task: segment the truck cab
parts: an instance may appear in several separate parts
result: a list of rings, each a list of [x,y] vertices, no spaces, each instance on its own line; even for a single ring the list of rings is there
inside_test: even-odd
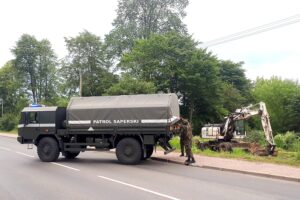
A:
[[[18,127],[18,141],[22,144],[30,144],[34,143],[34,144],[38,141],[39,137],[47,135],[55,135],[58,129],[64,128],[61,122],[65,120],[66,116],[66,108],[56,107],[25,107],[21,112],[21,116],[20,121]]]

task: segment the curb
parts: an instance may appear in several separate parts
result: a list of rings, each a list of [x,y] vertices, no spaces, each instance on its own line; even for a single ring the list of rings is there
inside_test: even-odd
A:
[[[300,178],[295,178],[282,176],[267,174],[260,173],[247,171],[231,169],[218,167],[208,166],[204,165],[200,165],[196,164],[198,165],[194,165],[191,167],[196,167],[201,168],[215,170],[231,172],[243,174],[258,176],[268,178],[270,178],[282,180],[291,181],[300,183]],[[180,161],[176,161],[162,158],[155,157],[151,157],[152,160],[160,161],[165,162],[177,164],[184,165],[184,163]]]

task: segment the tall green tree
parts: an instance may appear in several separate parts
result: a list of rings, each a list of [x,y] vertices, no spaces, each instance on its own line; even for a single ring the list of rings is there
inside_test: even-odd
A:
[[[137,79],[152,82],[156,85],[157,91],[181,93],[183,100],[183,105],[181,108],[182,114],[194,122],[194,127],[199,130],[201,124],[207,122],[220,119],[226,111],[222,105],[222,82],[219,73],[219,60],[211,53],[201,49],[196,48],[197,43],[191,39],[191,37],[182,35],[174,32],[165,34],[153,34],[147,39],[138,40],[130,52],[124,55],[121,60],[119,67]]]
[[[198,49],[193,51],[192,58],[182,70],[178,73],[179,75],[178,82],[179,82],[178,86],[180,93],[184,94],[184,104],[187,109],[187,113],[185,114],[189,116],[189,119],[193,121],[194,127],[196,130],[200,130],[201,126],[205,123],[209,122],[213,123],[219,122],[227,112],[223,105],[222,87],[222,83],[219,74],[219,62],[217,58],[212,53],[202,49]]]
[[[192,59],[193,53],[196,49],[196,42],[191,39],[191,37],[182,35],[174,32],[163,34],[154,34],[148,39],[142,39],[137,41],[131,52],[128,53],[123,56],[119,65],[120,68],[134,77],[141,80],[145,80],[154,83],[158,91],[167,92],[178,92],[178,77],[190,61]]]
[[[17,114],[27,103],[26,95],[26,91],[22,88],[22,84],[18,78],[16,71],[13,67],[11,60],[4,65],[4,66],[0,68],[0,94],[1,94],[0,98],[2,98],[4,103],[4,114],[10,113],[15,114]]]
[[[220,77],[222,81],[223,88],[222,92],[223,100],[223,105],[228,111],[232,112],[236,110],[238,108],[246,105],[253,101],[253,99],[251,95],[251,83],[249,79],[248,80],[245,74],[245,70],[242,68],[243,62],[240,62],[236,63],[229,60],[220,60],[219,63],[220,73]]]
[[[250,81],[246,76],[245,74],[245,70],[242,68],[243,62],[241,62],[235,63],[229,60],[221,60],[220,63],[220,74],[222,81],[233,86],[235,88],[244,96],[249,96],[250,88],[251,88]]]
[[[106,37],[106,42],[114,55],[121,56],[123,52],[128,52],[133,46],[135,40],[140,39],[144,39],[149,38],[150,35],[154,33],[164,33],[172,31],[183,33],[187,33],[186,27],[181,20],[187,15],[184,10],[188,4],[188,0],[120,0],[118,6],[117,12],[117,16],[112,24],[114,27],[111,31]]]
[[[32,98],[33,102],[40,102],[49,100],[56,95],[54,90],[55,84],[56,61],[56,57],[54,52],[49,41],[44,39],[44,40],[39,41],[33,36],[27,34],[23,34],[19,40],[17,41],[16,46],[12,49],[12,53],[15,55],[15,59],[13,61],[13,65],[16,70],[18,74],[18,79],[23,83],[23,87],[28,90],[31,91],[30,98]]]
[[[291,130],[295,130],[295,126],[299,125],[299,111],[298,107],[300,106],[299,101],[300,87],[298,83],[292,80],[283,80],[277,77],[273,77],[270,79],[264,79],[260,78],[256,80],[254,89],[253,90],[253,95],[257,102],[261,101],[265,102],[270,115],[272,127],[275,132],[283,132]]]
[[[66,45],[68,50],[68,54],[62,63],[61,70],[62,76],[65,80],[65,84],[63,86],[64,93],[70,96],[74,95],[79,93],[80,77],[81,75],[82,81],[82,96],[95,96],[102,95],[111,85],[117,81],[117,76],[110,72],[107,66],[108,66],[106,55],[101,38],[87,31],[83,31],[76,37],[65,38]]]

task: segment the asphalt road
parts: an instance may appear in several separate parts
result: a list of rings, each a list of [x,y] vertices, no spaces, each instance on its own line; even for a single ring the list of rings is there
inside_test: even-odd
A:
[[[43,199],[52,200],[101,199],[143,200],[152,199],[185,199],[189,200],[196,199],[207,199],[211,200],[234,199],[253,199],[257,200],[272,199],[300,199],[300,183],[272,179],[241,174],[179,165],[151,160],[146,161],[137,166],[129,166],[118,164],[115,154],[107,152],[85,152],[79,155],[77,159],[69,161],[61,157],[56,163],[44,163],[39,161],[36,152],[36,147],[32,150],[28,150],[26,145],[18,144],[14,138],[4,137],[0,136],[0,200],[26,200]]]

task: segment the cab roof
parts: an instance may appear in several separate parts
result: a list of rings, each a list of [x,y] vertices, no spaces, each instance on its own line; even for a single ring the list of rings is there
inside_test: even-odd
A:
[[[50,106],[52,107],[26,107],[20,112],[39,112],[52,111],[56,111],[58,107],[54,106]]]

